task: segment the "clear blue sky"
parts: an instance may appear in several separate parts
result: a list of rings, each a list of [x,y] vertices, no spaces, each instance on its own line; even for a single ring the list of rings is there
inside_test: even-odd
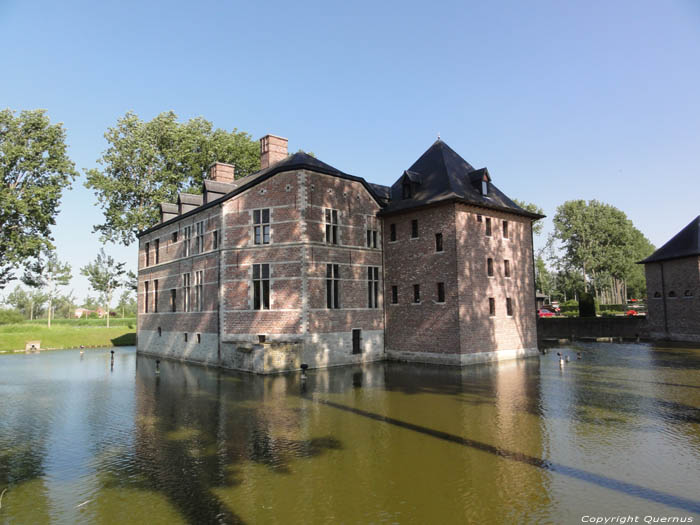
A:
[[[572,198],[599,199],[621,208],[658,247],[700,212],[700,1],[475,2],[260,2],[0,1],[0,106],[17,110],[46,108],[53,122],[64,122],[72,157],[80,170],[91,168],[106,146],[102,133],[129,109],[146,119],[172,109],[183,119],[201,115],[223,128],[245,130],[257,138],[269,132],[290,138],[290,150],[306,149],[341,170],[389,185],[440,135],[444,140],[475,167],[487,166],[496,184],[510,196],[538,203],[551,218],[559,204]],[[81,177],[64,197],[54,232],[60,256],[77,269],[91,260],[100,246],[91,226],[101,221],[101,213]],[[135,267],[136,247],[107,246],[109,252]],[[72,285],[80,298],[89,291],[86,280],[76,275]]]

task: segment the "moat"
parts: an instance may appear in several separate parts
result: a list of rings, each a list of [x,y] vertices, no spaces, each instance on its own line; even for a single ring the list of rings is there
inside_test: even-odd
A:
[[[154,359],[137,355],[133,349],[118,349],[111,369],[109,349],[0,356],[0,494],[0,523],[468,523],[581,523],[582,516],[655,516],[700,517],[700,348],[677,345],[596,343],[554,348],[547,355],[514,362],[457,368],[388,363],[310,371],[305,382],[298,373],[264,377],[163,361],[156,376]],[[562,369],[556,351],[572,356]]]

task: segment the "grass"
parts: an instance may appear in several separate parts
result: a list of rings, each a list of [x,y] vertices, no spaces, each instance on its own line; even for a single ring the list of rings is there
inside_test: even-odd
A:
[[[106,328],[104,320],[81,319],[75,320],[60,319],[53,321],[50,330],[46,325],[46,320],[37,320],[14,324],[0,325],[0,351],[24,350],[26,341],[39,340],[42,349],[59,349],[76,348],[81,346],[90,347],[102,347],[136,345],[136,321],[134,317],[130,319],[110,319],[110,329]]]

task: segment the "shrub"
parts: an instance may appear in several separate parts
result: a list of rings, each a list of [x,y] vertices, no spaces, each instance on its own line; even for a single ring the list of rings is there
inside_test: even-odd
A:
[[[584,292],[580,294],[579,301],[579,317],[596,317],[596,310],[595,299],[590,293]]]
[[[0,325],[9,324],[14,324],[21,323],[25,320],[23,316],[19,311],[10,309],[0,310]]]

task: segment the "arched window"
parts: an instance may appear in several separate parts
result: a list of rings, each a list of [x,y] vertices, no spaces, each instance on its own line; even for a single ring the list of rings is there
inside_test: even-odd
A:
[[[685,289],[684,296],[687,297],[692,297],[693,295],[692,291],[688,289],[686,291]]]
[[[654,298],[659,298],[661,297],[661,293],[657,291],[657,292],[654,293]]]
[[[669,297],[674,298],[676,297],[676,295],[675,291],[671,290],[668,295]]]

